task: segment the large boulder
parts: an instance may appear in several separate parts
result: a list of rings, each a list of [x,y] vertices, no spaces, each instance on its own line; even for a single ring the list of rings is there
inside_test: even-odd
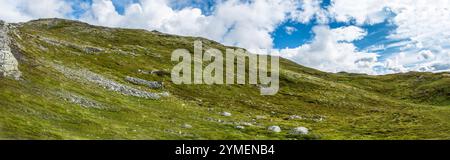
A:
[[[267,128],[269,129],[268,130],[272,132],[277,132],[275,133],[281,132],[281,128],[278,126],[271,126]]]

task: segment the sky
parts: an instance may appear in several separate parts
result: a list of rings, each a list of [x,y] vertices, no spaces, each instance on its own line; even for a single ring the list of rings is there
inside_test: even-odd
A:
[[[305,66],[329,72],[340,72],[363,73],[375,75],[414,71],[439,72],[450,71],[450,1],[446,0],[296,0],[40,0],[38,4],[33,0],[0,0],[0,19],[9,22],[23,22],[39,18],[63,18],[77,20],[103,26],[146,29],[187,36],[198,36],[214,40],[227,45],[242,47],[252,51],[265,49]]]

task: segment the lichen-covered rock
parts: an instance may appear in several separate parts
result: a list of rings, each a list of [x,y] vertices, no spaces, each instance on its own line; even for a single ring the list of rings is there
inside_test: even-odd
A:
[[[8,24],[2,21],[0,21],[0,77],[11,77],[15,79],[19,79],[21,75],[21,73],[18,68],[18,63],[17,59],[13,55],[9,46],[10,44],[10,40],[8,36]]]

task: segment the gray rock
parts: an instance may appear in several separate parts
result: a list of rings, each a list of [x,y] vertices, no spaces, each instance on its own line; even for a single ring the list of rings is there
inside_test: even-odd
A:
[[[90,47],[86,46],[85,48],[84,46],[84,51],[87,53],[91,54],[99,52],[102,52],[103,50],[104,49],[94,47]]]
[[[163,88],[163,82],[149,81],[137,78],[127,76],[125,79],[127,81],[134,84],[139,85],[144,85],[150,88],[155,89],[159,89]]]
[[[227,117],[232,116],[232,114],[228,112],[222,112],[221,114],[222,116],[226,116]]]
[[[243,126],[238,126],[240,125],[236,126],[236,129],[245,129],[245,127]]]
[[[290,133],[292,134],[299,135],[305,135],[309,133],[309,130],[305,127],[295,127],[297,128],[293,128]]]
[[[9,46],[11,42],[8,35],[9,30],[8,28],[8,24],[4,22],[0,22],[0,77],[11,77],[17,80],[21,78],[21,73],[19,69],[18,68],[18,63],[17,59],[13,55]]]
[[[189,129],[193,127],[189,124],[184,124],[183,123],[182,128],[186,128]]]
[[[81,106],[87,108],[93,108],[100,109],[104,108],[101,104],[93,100],[86,98],[82,96],[71,93],[64,93],[60,92],[62,93],[58,93],[58,96],[62,98],[71,103],[73,103]]]
[[[278,126],[271,126],[267,128],[269,129],[268,130],[272,132],[277,132],[275,133],[281,132],[281,128]]]

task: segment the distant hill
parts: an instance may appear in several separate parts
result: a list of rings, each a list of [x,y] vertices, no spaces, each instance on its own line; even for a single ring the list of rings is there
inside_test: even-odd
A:
[[[305,67],[285,59],[280,59],[280,91],[274,96],[261,96],[257,85],[173,85],[170,76],[170,72],[175,63],[170,60],[172,51],[179,48],[193,49],[193,41],[201,40],[204,46],[224,50],[229,47],[203,38],[178,36],[152,31],[99,27],[75,21],[56,19],[41,19],[19,24],[0,23],[0,39],[2,50],[0,58],[0,102],[0,139],[450,139],[450,73],[407,73],[377,76],[343,73],[328,73]],[[293,134],[291,130],[297,127],[307,127],[309,134]],[[282,131],[278,133],[268,130],[268,126],[279,126]]]

